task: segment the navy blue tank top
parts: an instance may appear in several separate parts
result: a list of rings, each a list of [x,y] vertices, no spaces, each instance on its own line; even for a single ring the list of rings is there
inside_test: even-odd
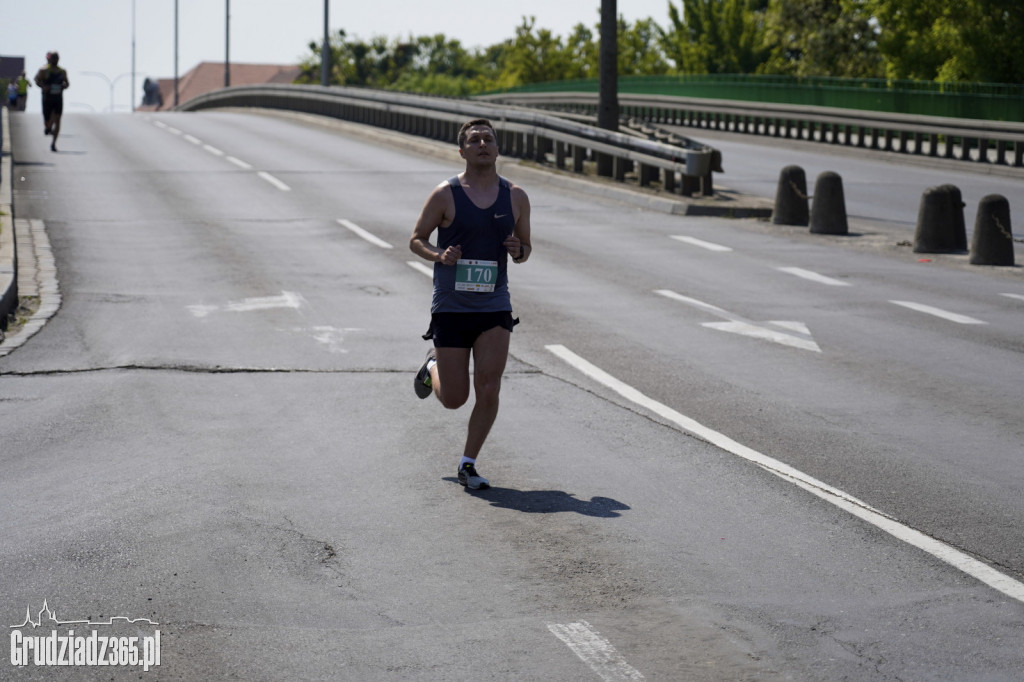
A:
[[[451,246],[460,245],[462,250],[461,260],[470,261],[496,262],[493,291],[474,291],[458,290],[456,283],[457,267],[434,263],[434,288],[431,312],[499,312],[512,310],[508,289],[507,272],[508,254],[503,242],[513,232],[515,223],[512,208],[510,184],[503,178],[499,178],[499,192],[494,204],[486,208],[476,206],[462,188],[456,175],[448,181],[454,198],[455,216],[451,226],[438,228],[437,246],[443,250]]]

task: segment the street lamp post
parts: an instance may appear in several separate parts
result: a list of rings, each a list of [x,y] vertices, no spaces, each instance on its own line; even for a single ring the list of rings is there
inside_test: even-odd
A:
[[[106,81],[108,85],[110,94],[110,112],[113,113],[115,109],[114,100],[114,89],[117,82],[121,79],[128,76],[134,76],[134,72],[123,73],[118,75],[114,79],[110,79],[106,74],[100,72],[88,71],[84,71],[80,73],[83,75],[99,77]],[[134,97],[134,92],[131,96]]]

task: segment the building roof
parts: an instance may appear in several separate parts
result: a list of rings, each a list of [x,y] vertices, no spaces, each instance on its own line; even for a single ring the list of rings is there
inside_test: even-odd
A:
[[[251,64],[238,63],[231,63],[229,69],[230,85],[257,85],[271,83],[292,83],[301,74],[301,68],[297,65]],[[178,91],[180,104],[200,95],[223,88],[225,80],[225,62],[202,62],[179,78]],[[138,110],[163,111],[174,109],[174,78],[163,78],[158,81],[163,101],[161,106],[138,106]]]

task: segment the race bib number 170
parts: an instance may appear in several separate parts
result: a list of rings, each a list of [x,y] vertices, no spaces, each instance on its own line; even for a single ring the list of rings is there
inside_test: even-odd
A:
[[[455,290],[473,292],[494,292],[498,271],[498,261],[489,261],[465,259],[459,259],[456,265],[456,273]]]

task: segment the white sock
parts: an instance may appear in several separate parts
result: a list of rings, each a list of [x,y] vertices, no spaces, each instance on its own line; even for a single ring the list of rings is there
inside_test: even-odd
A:
[[[465,456],[463,456],[460,461],[458,467],[460,470],[465,463],[469,463],[475,466],[475,459],[472,459]]]
[[[429,372],[431,368],[437,364],[437,360],[434,358],[432,358],[427,361],[426,366],[427,371]]]

